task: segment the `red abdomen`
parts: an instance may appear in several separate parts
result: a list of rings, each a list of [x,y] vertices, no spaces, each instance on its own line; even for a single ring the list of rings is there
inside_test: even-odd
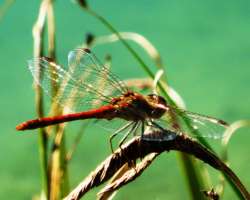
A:
[[[114,118],[115,116],[115,110],[114,106],[110,105],[106,105],[108,106],[103,106],[98,109],[91,110],[89,111],[76,113],[58,116],[52,117],[48,117],[31,120],[24,122],[16,126],[16,130],[24,130],[40,128],[45,127],[51,125],[67,122],[76,120],[85,119],[89,119],[94,118],[99,119],[104,118],[102,119],[107,119],[109,120]]]

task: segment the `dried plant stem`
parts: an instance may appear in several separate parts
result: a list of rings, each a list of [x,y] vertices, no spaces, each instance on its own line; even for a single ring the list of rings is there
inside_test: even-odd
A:
[[[159,154],[165,151],[176,150],[188,154],[192,155],[206,163],[225,174],[227,178],[231,179],[241,195],[242,199],[250,200],[250,194],[240,180],[228,166],[224,163],[213,153],[199,143],[184,135],[178,135],[175,139],[166,141],[149,141],[141,140],[140,136],[133,139],[122,146],[122,150],[118,149],[115,153],[111,155],[103,162],[84,180],[64,199],[70,200],[74,200],[79,199],[88,191],[92,188],[97,186],[108,180],[121,166],[129,160],[133,160],[132,161],[145,156],[151,153],[157,153]],[[199,191],[202,188],[198,188]]]
[[[131,169],[131,166],[127,163],[125,163],[113,176],[110,180],[108,184],[107,185],[113,184],[115,182],[121,178],[125,173]],[[116,192],[115,190],[109,190],[111,191],[106,191],[106,192],[99,195],[98,194],[98,199],[100,200],[100,199],[104,200],[108,199],[109,200],[113,198],[115,196]]]
[[[62,142],[55,144],[51,154],[50,164],[48,164],[48,155],[46,155],[46,163],[44,163],[44,169],[46,166],[46,172],[49,165],[50,167],[47,173],[47,183],[48,181],[47,187],[49,192],[47,192],[47,199],[59,199],[59,193],[62,193],[63,195],[68,192],[67,187],[68,189],[68,182],[67,169],[63,162],[65,157],[63,154],[64,152],[64,142]],[[36,24],[34,30],[34,34],[37,39],[44,30],[45,21],[47,16],[48,34],[48,56],[55,59],[55,27],[53,5],[53,0],[43,0],[41,4],[40,13]],[[44,44],[44,40],[38,39],[34,41],[35,45],[35,57],[40,57],[44,55],[40,52]],[[58,137],[63,137],[62,130],[58,128],[52,129],[60,132],[54,134]],[[55,95],[57,91],[57,87],[54,85],[52,85],[52,95]],[[37,99],[41,100],[41,91],[39,86],[36,93],[39,94]],[[41,148],[45,152],[47,152],[47,145]],[[56,108],[53,113],[59,112]],[[47,142],[48,138],[41,140]],[[48,134],[43,134],[44,137]],[[65,181],[61,181],[62,178]],[[64,139],[59,139],[61,141]],[[63,182],[63,185],[60,184]],[[63,157],[63,159],[60,158]],[[36,103],[39,104],[41,103]]]
[[[48,30],[48,54],[50,58],[55,59],[56,55],[55,54],[55,21],[54,16],[53,5],[52,0],[50,0],[50,2],[48,6],[47,18]]]
[[[116,179],[110,183],[105,187],[98,193],[98,199],[103,200],[108,199],[109,196],[121,187],[131,182],[141,175],[143,172],[153,161],[159,154],[157,153],[152,153],[148,155],[134,168],[129,169],[131,170],[126,170],[121,177],[120,177]]]
[[[50,164],[48,164],[48,157],[47,153],[48,147],[48,135],[45,131],[45,129],[40,129],[39,137],[40,139],[39,141],[40,145],[39,145],[43,178],[43,186],[47,199],[51,199],[54,200],[59,199],[59,194],[65,195],[68,191],[68,183],[67,168],[65,164],[64,165],[65,159],[64,143],[63,140],[63,132],[62,128],[53,129],[57,131],[55,134],[57,142],[54,145],[51,155]],[[51,0],[43,0],[41,3],[39,14],[37,21],[34,26],[33,30],[34,40],[34,57],[39,57],[43,56],[43,48],[44,42],[43,37],[46,18],[47,16],[48,32],[48,49],[49,57],[55,59],[55,26],[54,22],[53,1]],[[38,116],[42,118],[43,114],[42,91],[38,85],[36,85],[36,105]],[[53,85],[52,90],[53,95],[56,94],[57,87]],[[37,76],[41,79],[42,77],[42,73]],[[58,110],[54,110],[54,112],[59,112]],[[48,165],[50,167],[48,170]]]
[[[53,200],[60,199],[60,195],[65,195],[69,190],[69,185],[67,165],[65,163],[65,155],[64,130],[64,126],[59,126],[59,125],[54,128],[55,134],[55,138],[53,144],[53,148],[51,154],[51,164],[50,162],[51,170],[51,183],[50,188],[51,194],[50,199]],[[54,1],[50,0],[48,6],[47,20],[48,28],[48,51],[49,57],[54,58],[52,59],[56,60],[55,41],[55,24],[53,6],[53,2]],[[57,94],[58,86],[54,84],[52,84],[52,96],[55,96]],[[57,106],[55,107],[54,108],[53,113],[59,113],[61,112]],[[52,69],[55,70],[57,69]]]
[[[41,57],[43,54],[43,48],[44,28],[47,11],[48,3],[49,2],[45,0],[41,3],[38,17],[33,27],[34,47],[34,57]],[[45,131],[45,129],[39,129],[39,148],[41,164],[42,172],[42,180],[43,188],[46,198],[49,198],[49,178],[47,166],[48,162],[47,147],[48,140],[47,135]],[[39,118],[43,116],[43,102],[42,93],[41,89],[39,85],[35,84],[36,97],[35,99],[36,111]],[[38,78],[41,79],[42,74],[38,74]],[[38,64],[37,68],[41,67]]]
[[[61,156],[61,152],[60,148],[62,139],[63,131],[63,130],[60,125],[59,128],[59,130],[57,130],[54,141],[53,142],[53,148],[51,154],[51,165],[50,163],[51,169],[51,174],[50,195],[50,200],[55,200],[59,199],[60,193],[61,179],[62,173],[60,161]]]

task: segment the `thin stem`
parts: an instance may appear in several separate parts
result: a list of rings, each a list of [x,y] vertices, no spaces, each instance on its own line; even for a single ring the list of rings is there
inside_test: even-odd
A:
[[[89,8],[87,9],[85,9],[88,13],[100,20],[110,31],[116,34],[119,39],[123,44],[135,58],[141,65],[143,68],[149,75],[152,79],[154,76],[154,74],[153,73],[145,63],[140,57],[127,42],[123,39],[119,33],[106,19],[99,15],[91,9]]]
[[[43,49],[44,29],[45,21],[47,10],[47,1],[43,0],[40,6],[39,14],[37,20],[34,25],[33,29],[34,45],[34,57],[41,57],[43,54]],[[47,166],[48,164],[48,157],[47,153],[48,141],[47,134],[45,130],[46,129],[39,129],[39,145],[40,159],[41,165],[42,183],[44,192],[47,199],[49,198],[49,178]],[[43,100],[42,93],[41,89],[39,85],[35,84],[35,89],[36,95],[35,99],[36,111],[39,118],[43,116]],[[38,78],[41,79],[42,74],[38,74]],[[35,67],[39,68],[40,66],[38,65]],[[40,69],[36,71],[40,72]]]
[[[69,191],[69,179],[68,174],[67,165],[65,162],[65,151],[64,126],[59,126],[59,125],[54,128],[55,134],[55,139],[53,144],[54,148],[52,149],[51,156],[51,167],[52,165],[51,172],[51,199],[57,199],[61,198],[58,196],[65,196]],[[53,60],[56,60],[55,41],[55,24],[53,4],[53,0],[50,0],[48,6],[47,18],[48,32],[48,51],[49,57],[53,58]],[[52,96],[55,96],[57,93],[59,85],[56,85],[51,83],[52,92]],[[57,105],[53,111],[55,113],[60,113],[61,111]],[[52,76],[57,76],[53,73],[51,73]],[[50,69],[53,70],[57,70],[55,69]]]
[[[201,188],[204,188],[203,179],[201,178],[201,174],[199,170],[196,170],[195,161],[193,158],[188,155],[184,153],[179,153],[181,163],[184,170],[184,172],[186,175],[186,181],[189,183],[187,184],[189,188],[190,194],[193,197],[190,199],[197,200],[206,200],[205,196],[201,193],[196,191],[200,191]],[[198,180],[200,181],[197,181]]]

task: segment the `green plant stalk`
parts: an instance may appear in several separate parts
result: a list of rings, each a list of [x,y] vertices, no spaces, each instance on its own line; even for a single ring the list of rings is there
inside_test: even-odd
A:
[[[135,58],[141,65],[143,68],[149,75],[152,79],[154,76],[154,75],[151,71],[136,52],[132,49],[130,45],[123,39],[119,33],[106,19],[99,15],[91,9],[89,8],[87,9],[85,9],[88,13],[95,17],[103,23],[112,33],[116,34],[119,39],[123,44]]]
[[[206,198],[201,191],[201,189],[205,189],[204,186],[205,185],[202,181],[204,180],[200,178],[201,176],[200,172],[199,170],[195,170],[196,168],[196,164],[194,158],[184,153],[178,153],[179,157],[180,157],[182,162],[181,163],[184,169],[185,170],[183,170],[186,175],[186,180],[188,184],[189,190],[191,191],[190,193],[192,197],[192,199],[202,200],[206,200]],[[195,181],[198,180],[200,181]],[[197,189],[198,187],[198,191]]]
[[[69,180],[68,167],[66,159],[66,153],[65,138],[65,134],[62,135],[62,140],[59,148],[60,154],[60,169],[62,173],[60,188],[60,194],[61,198],[65,197],[70,191]]]
[[[47,151],[48,147],[48,141],[47,134],[45,130],[46,129],[41,128],[38,132],[38,145],[40,157],[40,161],[42,181],[42,187],[44,191],[46,197],[49,198],[49,182],[48,165],[48,155]],[[39,118],[43,117],[43,109],[42,96],[41,89],[36,89],[36,105],[37,113]],[[36,86],[37,88],[40,86]]]
[[[48,145],[48,140],[46,132],[42,127],[38,132],[38,142],[40,158],[41,168],[42,183],[42,187],[47,198],[49,197],[49,182],[48,167],[47,169],[48,163],[48,155],[47,151]],[[39,118],[43,117],[43,101],[41,89],[37,84],[36,87],[36,96],[35,98],[37,114]]]
[[[250,126],[250,120],[242,120],[235,122],[230,125],[231,129],[233,125],[234,128],[233,129],[233,132],[240,128],[244,127],[245,126]],[[226,179],[227,180],[234,191],[238,196],[241,200],[244,200],[244,198],[241,193],[240,193],[238,189],[228,176],[225,174],[223,174]],[[223,143],[224,148],[223,146],[222,158],[226,163],[227,161],[227,156],[226,147],[229,140],[228,138],[228,141],[225,143]],[[227,138],[227,133],[226,136]],[[227,129],[226,131],[228,131]],[[223,142],[225,142],[224,140]]]
[[[48,139],[46,133],[44,129],[39,129],[38,137],[38,141],[40,162],[41,171],[42,183],[42,187],[44,191],[46,198],[50,197],[49,196],[49,182],[48,167],[47,169],[48,163],[48,155],[47,151],[48,145]],[[37,96],[38,98],[38,95]]]
[[[69,178],[68,174],[67,165],[65,162],[65,149],[64,134],[59,132],[64,131],[60,129],[58,125],[53,130],[55,131],[55,136],[59,134],[62,134],[62,138],[60,143],[59,144],[59,149],[55,149],[55,151],[59,151],[59,157],[53,156],[51,156],[55,159],[59,159],[59,161],[53,160],[52,158],[52,162],[59,162],[59,166],[60,172],[62,175],[60,178],[60,186],[59,191],[62,198],[69,192]],[[53,0],[50,0],[49,2],[47,14],[48,37],[48,54],[50,58],[56,59],[55,42],[56,44],[55,37],[55,22],[54,15]],[[52,85],[54,84],[51,85],[52,91],[52,96],[56,95],[58,89],[58,85]],[[59,113],[61,112],[59,108],[57,106],[53,112],[55,113]],[[53,77],[53,75],[55,74],[51,73]],[[53,181],[52,178],[51,181]]]
[[[39,129],[38,134],[38,147],[40,159],[41,172],[42,180],[42,189],[47,199],[49,199],[49,180],[48,167],[47,169],[48,163],[48,156],[47,152],[48,144],[48,140],[47,135],[45,129]],[[33,30],[34,45],[33,49],[34,53],[34,57],[39,57],[43,55],[43,51],[44,29],[44,20],[40,20],[45,18],[44,17],[44,4],[42,1],[40,8],[38,18],[34,25]],[[43,102],[42,93],[41,89],[39,85],[35,84],[35,102],[36,112],[39,118],[43,116]],[[39,74],[38,77],[41,78],[42,74]],[[35,66],[38,67],[40,66]]]
[[[61,188],[60,194],[62,200],[70,191],[70,188],[68,172],[68,163],[66,159],[66,155],[65,140],[65,136],[63,133],[62,140],[60,146],[60,167],[62,174],[60,189]]]
[[[233,190],[236,194],[240,200],[245,200],[244,196],[242,194],[239,190],[237,186],[236,188],[236,186],[230,177],[228,177],[228,176],[224,171],[223,174],[226,179]]]

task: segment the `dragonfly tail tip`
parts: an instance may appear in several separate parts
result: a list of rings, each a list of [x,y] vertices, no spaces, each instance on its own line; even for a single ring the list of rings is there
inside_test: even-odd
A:
[[[16,129],[18,131],[24,131],[26,129],[25,124],[22,123],[18,125],[17,124]]]

